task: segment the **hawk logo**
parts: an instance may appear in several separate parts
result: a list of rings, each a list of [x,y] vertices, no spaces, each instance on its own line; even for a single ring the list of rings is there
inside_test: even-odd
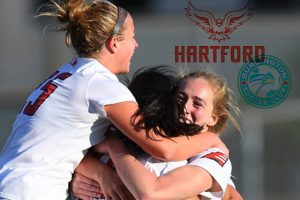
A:
[[[193,6],[191,0],[190,0],[188,4],[188,8],[185,8],[186,12],[186,16],[193,22],[207,33],[210,34],[209,39],[220,42],[231,38],[228,36],[246,21],[250,19],[253,15],[253,8],[249,1],[243,9],[229,12],[225,14],[224,18],[216,18],[213,13],[203,10],[198,9]]]
[[[244,64],[240,70],[238,77],[238,82],[239,92],[246,102],[255,107],[260,108],[270,108],[278,105],[284,101],[288,96],[291,86],[292,77],[291,76],[287,65],[283,61],[278,58],[274,56],[268,55],[261,55],[263,56],[256,57]]]
[[[228,156],[221,152],[213,152],[208,154],[202,157],[205,158],[211,159],[215,161],[220,165],[223,167],[226,162],[227,162],[228,158]]]

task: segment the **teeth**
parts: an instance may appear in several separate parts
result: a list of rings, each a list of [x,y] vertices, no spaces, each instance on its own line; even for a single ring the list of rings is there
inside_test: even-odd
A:
[[[188,119],[187,120],[186,118],[185,123],[190,124],[192,124],[192,121]]]
[[[182,119],[181,117],[180,122],[188,124],[192,124],[192,121],[188,119]]]

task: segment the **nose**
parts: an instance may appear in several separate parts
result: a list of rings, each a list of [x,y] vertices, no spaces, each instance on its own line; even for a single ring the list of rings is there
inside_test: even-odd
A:
[[[193,114],[193,111],[191,106],[190,103],[186,103],[185,106],[185,116],[184,116],[187,121],[187,122],[192,123],[193,123],[193,116],[192,118]]]
[[[138,48],[138,43],[136,39],[135,40],[135,48]]]
[[[193,107],[192,102],[188,101],[187,101],[185,105],[185,113],[187,116],[186,117],[190,115],[191,115]]]

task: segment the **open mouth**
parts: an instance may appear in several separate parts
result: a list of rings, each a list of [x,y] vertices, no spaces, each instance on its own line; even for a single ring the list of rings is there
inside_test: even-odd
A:
[[[189,124],[194,124],[193,120],[186,118],[184,119],[184,123]]]

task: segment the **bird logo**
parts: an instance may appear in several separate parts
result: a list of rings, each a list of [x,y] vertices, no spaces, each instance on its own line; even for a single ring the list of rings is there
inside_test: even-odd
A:
[[[284,101],[287,97],[291,88],[291,81],[292,81],[290,73],[286,64],[278,58],[274,56],[268,55],[264,55],[264,59],[257,59],[260,57],[255,57],[254,59],[250,60],[241,67],[237,80],[239,91],[244,100],[254,107],[261,108],[270,108],[278,105]]]
[[[233,11],[227,12],[223,18],[216,18],[213,13],[204,10],[200,10],[195,7],[190,0],[188,4],[188,8],[185,8],[186,13],[185,13],[188,18],[207,33],[210,34],[209,39],[220,42],[225,40],[230,39],[229,35],[245,22],[250,19],[253,15],[254,9],[249,1],[245,7],[240,10]]]
[[[277,79],[276,77],[270,70],[269,72],[265,73],[255,73],[250,75],[249,78],[249,84],[252,86],[249,86],[255,90],[253,91],[256,96],[260,96],[266,98],[267,96],[268,98],[270,94],[274,92],[271,91],[277,91],[280,87],[280,75]],[[276,71],[272,72],[274,73]]]

